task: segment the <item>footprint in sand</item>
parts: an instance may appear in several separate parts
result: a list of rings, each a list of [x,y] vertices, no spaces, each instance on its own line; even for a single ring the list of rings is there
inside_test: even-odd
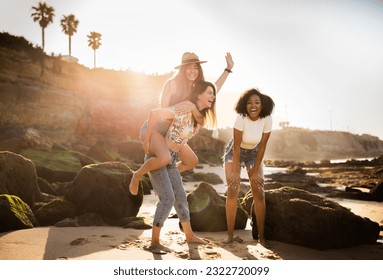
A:
[[[126,250],[130,247],[137,247],[137,248],[141,247],[141,246],[143,242],[142,240],[133,240],[129,241],[125,241],[122,243],[116,246],[116,249],[122,250]]]
[[[203,259],[210,260],[216,260],[221,258],[221,254],[217,252],[213,251],[206,251],[203,253],[207,256]]]
[[[74,240],[69,244],[73,246],[83,245],[89,242],[88,241],[86,238],[78,238]]]
[[[60,256],[62,257],[57,257],[56,260],[69,260],[69,258],[68,257]]]

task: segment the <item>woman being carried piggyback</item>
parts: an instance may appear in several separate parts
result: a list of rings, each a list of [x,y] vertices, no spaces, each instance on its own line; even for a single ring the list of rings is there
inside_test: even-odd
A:
[[[225,174],[228,187],[226,205],[226,213],[228,233],[225,243],[229,243],[233,242],[234,227],[237,209],[237,204],[240,182],[240,175],[241,167],[246,167],[253,197],[253,204],[257,222],[258,236],[258,240],[263,246],[268,247],[264,234],[264,229],[266,208],[264,188],[263,159],[272,128],[272,119],[271,114],[274,108],[274,102],[272,98],[259,92],[255,87],[246,91],[240,96],[234,110],[238,113],[235,121],[233,131],[233,137],[228,144],[225,150],[224,161]]]

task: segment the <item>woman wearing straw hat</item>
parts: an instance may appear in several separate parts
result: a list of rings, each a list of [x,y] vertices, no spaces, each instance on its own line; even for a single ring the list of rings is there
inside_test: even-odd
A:
[[[203,117],[197,109],[195,105],[188,101],[190,93],[196,82],[204,81],[204,76],[201,64],[208,62],[206,61],[201,61],[195,53],[189,52],[185,52],[182,57],[181,64],[174,68],[178,70],[173,77],[166,82],[161,93],[160,104],[160,108],[173,107],[174,112],[181,113],[192,112],[193,116],[199,125],[203,125]],[[140,177],[152,170],[155,170],[168,164],[171,160],[171,156],[165,140],[165,136],[169,128],[171,123],[170,119],[163,118],[157,121],[149,139],[146,132],[147,128],[147,122],[145,122],[141,129],[141,139],[144,145],[145,153],[151,155],[151,158],[137,170],[133,174],[129,188],[133,195],[137,193]],[[181,172],[194,168],[197,164],[199,160],[188,144],[185,144],[179,152],[179,160],[176,165]],[[232,71],[234,64],[230,52],[225,55],[227,66],[215,84],[217,94]]]
[[[153,125],[159,117],[164,116],[173,120],[166,135],[166,143],[172,159],[170,163],[165,166],[149,172],[149,177],[153,187],[159,199],[154,215],[152,231],[152,238],[150,246],[145,248],[153,253],[160,254],[164,254],[171,250],[160,243],[160,232],[173,207],[175,209],[185,235],[186,241],[196,243],[207,243],[205,241],[194,234],[190,222],[190,215],[188,203],[180,172],[176,165],[178,157],[178,153],[187,142],[191,138],[198,132],[200,126],[196,121],[191,112],[182,113],[178,113],[171,107],[166,108],[158,108],[151,110],[148,121],[148,125],[147,134],[150,136],[154,129]],[[190,102],[196,106],[204,119],[204,124],[214,127],[216,123],[215,106],[216,89],[214,84],[206,81],[201,81],[196,83],[192,90],[189,98]],[[146,154],[144,165],[150,161],[151,154]]]

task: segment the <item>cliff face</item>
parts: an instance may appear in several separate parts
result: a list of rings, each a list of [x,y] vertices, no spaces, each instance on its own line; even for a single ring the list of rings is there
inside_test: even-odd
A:
[[[127,71],[95,70],[86,68],[76,63],[66,62],[59,58],[42,55],[38,57],[32,57],[26,52],[0,47],[0,127],[10,127],[33,128],[61,144],[84,145],[92,144],[99,140],[107,140],[114,144],[133,138],[138,138],[139,129],[146,118],[150,109],[157,106],[160,92],[165,81],[170,75],[158,76],[151,76]]]

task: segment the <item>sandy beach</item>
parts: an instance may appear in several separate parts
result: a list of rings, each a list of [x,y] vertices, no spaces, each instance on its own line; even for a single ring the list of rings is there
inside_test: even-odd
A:
[[[269,241],[271,246],[268,250],[251,238],[250,219],[245,230],[236,230],[235,235],[235,242],[227,245],[222,243],[227,232],[197,232],[195,233],[209,242],[203,245],[185,243],[183,232],[179,228],[178,219],[169,218],[166,222],[161,234],[163,244],[171,249],[171,252],[163,255],[154,254],[144,249],[150,242],[151,230],[126,229],[119,227],[105,226],[93,227],[41,227],[30,229],[14,231],[0,234],[0,260],[55,260],[59,259],[68,260],[201,260],[383,260],[383,243],[381,238],[375,245],[363,245],[342,249],[322,251],[275,241]],[[339,203],[358,215],[368,218],[383,225],[383,203],[341,199],[334,199]],[[152,219],[157,199],[156,194],[144,195],[144,201],[138,216]],[[219,167],[205,167],[197,172],[214,172],[223,177],[223,169]],[[185,183],[186,190],[191,191],[197,186],[199,182]],[[225,184],[214,186],[219,193],[223,193],[225,189]]]

